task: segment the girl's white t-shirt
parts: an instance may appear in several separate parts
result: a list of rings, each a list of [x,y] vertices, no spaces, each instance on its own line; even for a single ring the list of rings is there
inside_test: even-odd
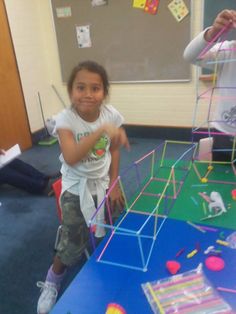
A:
[[[72,166],[68,165],[65,161],[62,154],[59,157],[62,164],[61,170],[62,176],[62,192],[67,191],[80,196],[81,208],[87,223],[95,209],[92,195],[97,195],[98,203],[101,202],[109,185],[109,170],[111,162],[110,145],[111,141],[107,134],[103,134],[98,141],[83,160]],[[58,129],[67,129],[72,132],[77,142],[82,138],[92,133],[105,123],[113,123],[117,128],[121,126],[124,120],[123,116],[111,105],[102,105],[100,109],[100,114],[97,120],[93,122],[88,122],[82,119],[73,108],[64,109],[62,112],[55,116],[55,128],[53,133],[56,137]]]

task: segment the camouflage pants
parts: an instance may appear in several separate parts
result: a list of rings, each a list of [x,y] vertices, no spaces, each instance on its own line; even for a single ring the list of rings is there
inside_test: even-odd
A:
[[[58,250],[56,254],[60,259],[63,264],[67,266],[71,266],[77,262],[80,258],[84,251],[89,245],[89,229],[86,223],[80,207],[80,200],[79,196],[73,194],[67,191],[65,191],[61,197],[62,219],[62,225],[60,237],[56,250]],[[112,212],[111,214],[113,223],[117,220],[121,213],[118,208],[112,208]],[[106,210],[105,212],[105,219],[109,224],[110,220]],[[96,207],[97,205],[97,197],[93,196]],[[96,244],[100,244],[99,243],[102,239],[98,239]]]
[[[79,196],[72,194],[66,190],[61,197],[62,219],[62,226],[61,230],[60,239],[56,249],[57,251],[56,255],[60,258],[61,262],[65,265],[70,266],[76,263],[80,258],[84,251],[88,245],[89,239],[89,229],[86,223],[80,207],[80,200]]]

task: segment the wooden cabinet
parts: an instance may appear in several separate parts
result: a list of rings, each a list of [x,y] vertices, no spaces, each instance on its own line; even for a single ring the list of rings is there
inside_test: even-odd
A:
[[[9,27],[4,1],[0,0],[0,67],[0,147],[6,149],[7,149],[17,143],[19,144],[22,150],[32,147],[32,142],[30,129],[28,120],[22,88],[18,69]]]

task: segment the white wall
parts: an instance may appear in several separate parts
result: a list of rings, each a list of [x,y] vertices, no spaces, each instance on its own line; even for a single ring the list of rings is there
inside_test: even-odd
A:
[[[30,123],[31,131],[34,132],[42,128],[43,122],[41,117],[37,93],[39,92],[41,97],[43,107],[46,118],[60,111],[63,107],[51,87],[53,83],[66,103],[69,103],[66,91],[66,87],[62,84],[61,79],[59,59],[55,34],[51,11],[51,0],[5,0],[6,7],[19,69]],[[110,101],[124,116],[127,124],[165,126],[183,126],[188,127],[192,125],[192,119],[195,102],[196,69],[192,66],[192,81],[185,83],[120,84],[113,84],[110,93]],[[193,1],[192,20],[192,36],[196,35],[201,29],[202,12],[203,0]]]

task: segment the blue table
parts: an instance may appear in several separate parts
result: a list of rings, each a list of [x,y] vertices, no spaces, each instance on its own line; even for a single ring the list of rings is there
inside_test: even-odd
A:
[[[207,256],[204,251],[208,246],[213,245],[218,246],[215,242],[222,231],[226,237],[234,231],[230,229],[217,228],[218,232],[213,232],[209,231],[204,234],[183,221],[167,218],[156,240],[149,264],[146,272],[101,263],[96,261],[96,253],[92,256],[75,278],[52,310],[50,314],[104,314],[109,303],[118,303],[125,309],[128,314],[149,314],[153,313],[140,285],[149,281],[153,281],[171,276],[165,265],[168,260],[176,260],[180,262],[181,266],[179,273],[194,269],[202,262],[204,273],[214,287],[220,286],[229,288],[236,289],[236,250],[221,245],[222,254],[221,256],[225,262],[225,268],[217,273],[209,270],[205,267],[204,262]],[[236,311],[236,295],[232,293],[220,292],[219,293]],[[128,244],[121,247],[114,247],[114,253],[117,254],[117,250],[122,254],[130,254],[130,248]],[[192,259],[185,256],[194,249],[198,245],[201,249]],[[185,252],[177,258],[174,256],[181,248],[185,248]],[[136,215],[134,215],[133,221],[140,218]],[[100,245],[96,251],[101,251]]]

